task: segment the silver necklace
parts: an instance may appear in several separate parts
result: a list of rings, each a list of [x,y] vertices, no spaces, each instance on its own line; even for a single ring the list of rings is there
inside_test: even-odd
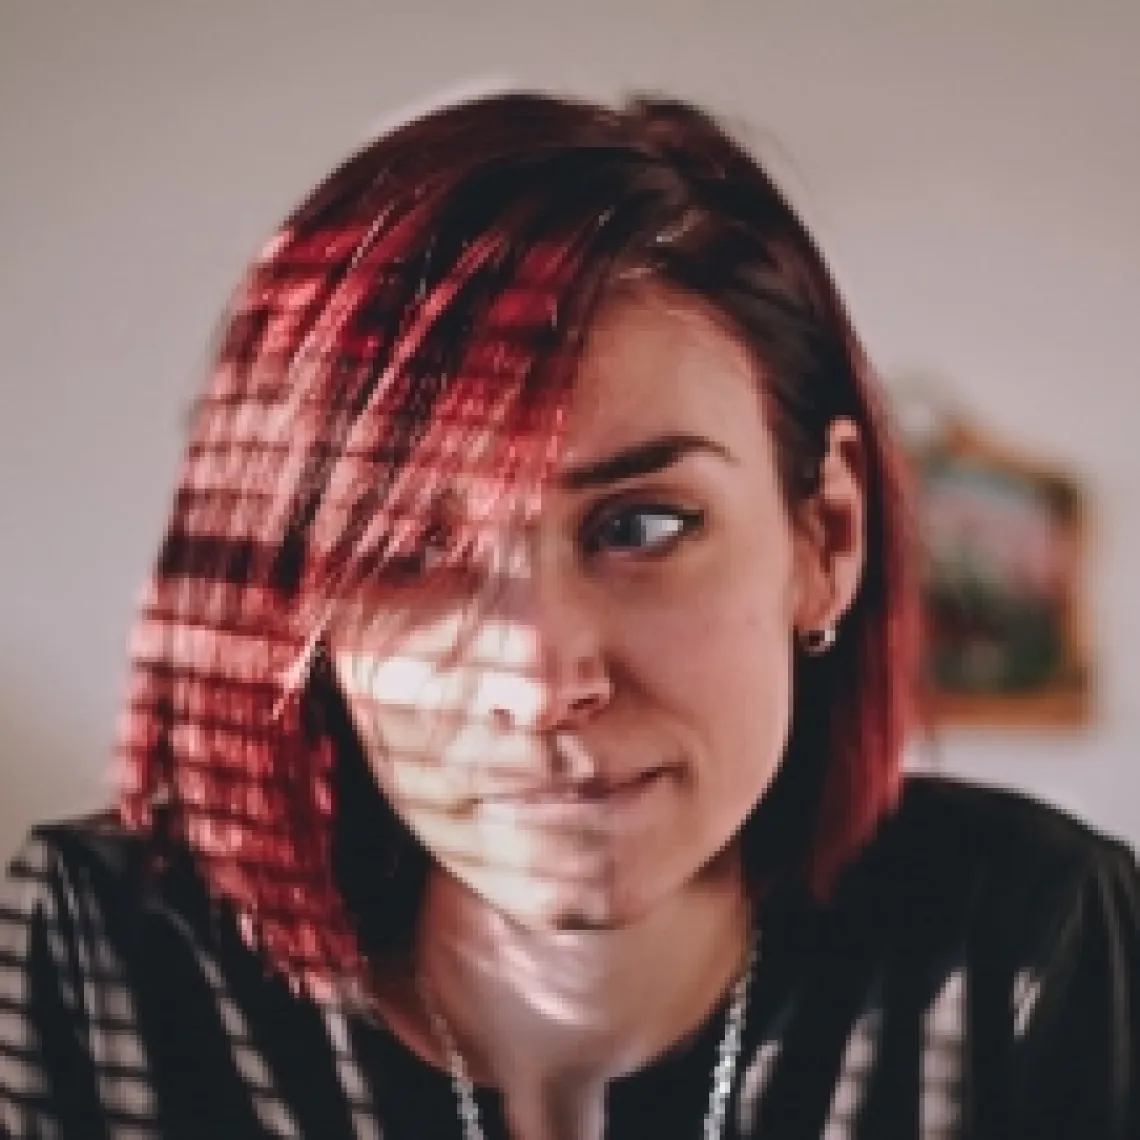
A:
[[[755,934],[751,941],[745,964],[732,988],[724,1032],[718,1048],[718,1059],[713,1070],[710,1097],[703,1123],[702,1140],[720,1140],[722,1133],[740,1051],[751,983],[759,956],[759,935]],[[475,1090],[467,1065],[450,1025],[440,1009],[429,986],[422,975],[417,978],[420,999],[447,1059],[465,1140],[486,1140],[475,1095]]]

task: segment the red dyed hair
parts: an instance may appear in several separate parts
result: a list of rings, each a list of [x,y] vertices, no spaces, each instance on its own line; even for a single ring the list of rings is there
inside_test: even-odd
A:
[[[129,698],[119,737],[123,817],[132,826],[166,829],[238,915],[247,940],[297,985],[323,992],[358,978],[365,950],[397,936],[414,910],[417,879],[405,871],[353,875],[352,865],[389,866],[391,852],[416,847],[369,781],[334,685],[313,651],[329,607],[381,582],[420,546],[433,500],[461,470],[500,490],[487,498],[484,521],[500,524],[526,504],[552,462],[579,346],[605,286],[631,272],[699,296],[733,327],[759,363],[785,496],[791,508],[814,492],[829,423],[847,415],[862,429],[866,460],[867,556],[865,579],[830,656],[798,662],[789,752],[775,784],[746,826],[746,851],[757,875],[794,871],[823,891],[895,801],[915,663],[915,605],[899,457],[889,438],[866,360],[816,245],[762,169],[707,116],[686,104],[642,99],[619,111],[535,94],[496,96],[434,112],[371,143],[342,166],[289,218],[253,265],[232,306],[212,376],[195,415],[172,518],[133,636]]]

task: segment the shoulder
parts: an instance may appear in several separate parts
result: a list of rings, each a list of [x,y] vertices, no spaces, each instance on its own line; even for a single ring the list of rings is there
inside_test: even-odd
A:
[[[1134,1137],[1140,1124],[1140,1092],[1135,1061],[1140,1051],[1140,875],[1131,848],[1059,810],[1014,793],[926,778],[909,780],[898,809],[865,853],[862,897],[879,900],[880,927],[893,932],[887,952],[966,970],[967,1017],[975,1044],[976,1103],[1005,1121],[993,1134],[1024,1136],[1057,1135],[1057,1121],[1067,1121],[1065,1136]]]
[[[81,920],[95,916],[123,915],[144,907],[157,878],[151,873],[156,865],[148,838],[125,829],[112,811],[35,826],[9,862],[0,893],[0,924],[6,928],[9,942],[17,929],[50,922],[55,932],[76,938],[86,924]]]
[[[1061,810],[1021,794],[942,778],[918,776],[907,779],[899,805],[849,873],[845,894],[870,908],[887,930],[904,930],[930,938],[977,939],[1022,958],[1034,956],[1089,921],[1107,922],[1121,929],[1140,929],[1140,876],[1135,855],[1125,843],[1107,836]]]
[[[1108,836],[1062,810],[1018,792],[972,784],[942,777],[912,776],[906,780],[898,808],[886,831],[895,830],[899,842],[920,846],[930,843],[953,843],[956,855],[973,868],[999,859],[1001,866],[1020,874],[1080,875],[1098,866],[1134,862],[1135,857],[1126,844]]]
[[[144,837],[126,830],[112,810],[61,821],[41,823],[33,827],[8,865],[8,878],[16,882],[42,883],[45,876],[62,873],[71,876],[94,875],[100,880],[127,880],[141,873],[145,865],[148,845]]]
[[[967,878],[984,876],[996,884],[1031,890],[1037,885],[1050,884],[1054,890],[1079,884],[1092,875],[1127,876],[1136,872],[1136,856],[1124,842],[1113,838],[1057,808],[1020,793],[930,776],[911,776],[906,782],[897,812],[885,825],[882,840],[898,849],[898,854],[918,857],[925,866]]]
[[[3,1046],[0,1050],[0,1135],[86,1135],[101,1116],[100,1074],[92,1061],[97,1037],[110,1058],[129,1041],[129,992],[116,968],[115,950],[138,929],[140,871],[145,842],[125,832],[110,815],[35,827],[9,864],[0,888],[0,993],[4,994]],[[104,999],[115,1002],[114,1036],[104,1015]]]

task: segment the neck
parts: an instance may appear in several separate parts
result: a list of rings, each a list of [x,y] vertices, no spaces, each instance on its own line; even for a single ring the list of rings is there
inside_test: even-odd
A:
[[[741,971],[750,934],[751,916],[737,851],[732,848],[701,874],[637,921],[617,929],[577,931],[532,930],[510,921],[447,873],[438,870],[429,878],[418,937],[417,966],[453,1033],[474,1080],[502,1089],[509,1105],[560,1105],[559,1118],[567,1119],[566,1101],[578,1101],[585,1117],[596,1117],[605,1081],[648,1062],[701,1025]]]

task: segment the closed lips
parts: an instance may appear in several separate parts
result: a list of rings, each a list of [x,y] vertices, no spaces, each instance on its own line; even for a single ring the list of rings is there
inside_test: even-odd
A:
[[[548,783],[517,788],[501,789],[473,797],[481,801],[491,803],[533,803],[555,801],[599,802],[637,791],[671,771],[671,767],[662,765],[622,778],[594,778],[577,782]]]

